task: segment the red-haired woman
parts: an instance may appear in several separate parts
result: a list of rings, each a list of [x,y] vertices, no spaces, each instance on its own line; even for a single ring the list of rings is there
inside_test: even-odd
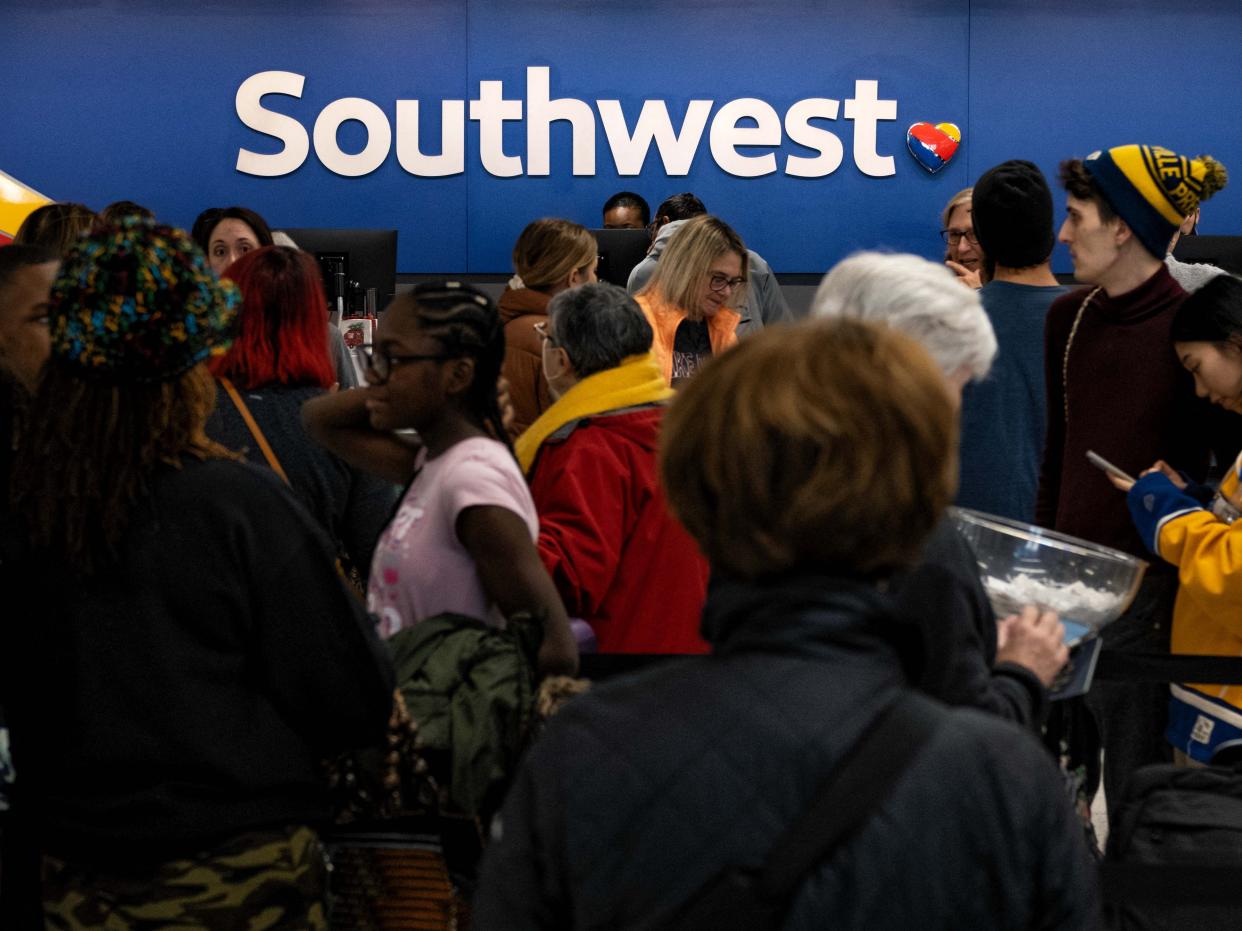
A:
[[[312,255],[293,249],[270,245],[247,253],[227,268],[224,275],[238,285],[243,297],[237,336],[229,351],[208,363],[219,384],[216,407],[207,425],[207,435],[229,448],[244,451],[251,462],[278,467],[296,495],[366,578],[375,544],[395,504],[397,488],[350,466],[308,439],[301,424],[300,405],[331,387],[335,379],[329,348],[329,324],[320,275]],[[262,448],[264,440],[270,446],[271,456]]]

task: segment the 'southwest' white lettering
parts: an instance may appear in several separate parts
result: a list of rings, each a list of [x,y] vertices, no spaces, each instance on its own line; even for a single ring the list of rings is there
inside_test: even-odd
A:
[[[480,81],[477,100],[440,100],[441,128],[438,154],[425,151],[420,129],[420,100],[396,100],[394,122],[377,103],[348,96],[327,104],[313,122],[313,144],[316,157],[333,173],[354,178],[375,171],[389,158],[395,138],[398,165],[416,177],[444,177],[465,172],[466,116],[479,125],[479,159],[486,172],[498,177],[547,176],[551,171],[551,126],[558,121],[568,124],[572,140],[570,162],[573,175],[596,174],[596,111],[619,176],[639,176],[653,145],[667,176],[688,175],[706,130],[712,159],[723,171],[742,178],[762,177],[782,170],[776,154],[786,139],[815,154],[786,154],[783,169],[789,177],[816,178],[830,175],[842,165],[845,150],[838,135],[814,121],[836,121],[842,110],[839,100],[815,97],[796,101],[782,117],[769,103],[752,97],[723,102],[712,117],[713,100],[691,100],[677,128],[663,100],[645,100],[631,131],[619,100],[595,100],[595,109],[585,100],[552,97],[549,67],[527,67],[526,100],[505,98],[503,81]],[[263,107],[263,96],[278,95],[301,99],[306,76],[284,71],[264,71],[249,77],[236,91],[235,110],[243,125],[282,142],[282,150],[268,154],[239,149],[236,170],[259,177],[276,177],[297,171],[309,155],[312,139],[301,120]],[[878,80],[856,80],[853,97],[844,101],[843,118],[853,124],[852,155],[855,166],[866,175],[883,178],[895,174],[894,157],[877,152],[877,123],[897,118],[897,101],[879,98]],[[347,153],[337,144],[340,127],[351,120],[362,124],[367,140],[361,152]],[[526,132],[525,165],[522,155],[504,150],[504,123],[524,121]]]

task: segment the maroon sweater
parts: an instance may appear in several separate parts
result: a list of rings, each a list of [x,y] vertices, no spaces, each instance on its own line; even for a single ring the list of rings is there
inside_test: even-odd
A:
[[[1129,516],[1125,498],[1084,455],[1090,448],[1134,476],[1161,458],[1201,481],[1208,465],[1211,436],[1207,405],[1195,397],[1192,379],[1177,360],[1170,338],[1171,318],[1186,295],[1162,263],[1158,272],[1132,291],[1112,298],[1101,289],[1086,307],[1069,350],[1068,365],[1063,376],[1067,341],[1079,309],[1091,289],[1079,289],[1053,302],[1045,323],[1045,368],[1048,403],[1048,427],[1036,509],[1037,524],[1141,556],[1159,568],[1143,545]]]

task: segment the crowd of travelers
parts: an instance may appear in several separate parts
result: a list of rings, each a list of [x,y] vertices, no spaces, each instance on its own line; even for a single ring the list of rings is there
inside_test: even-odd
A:
[[[0,578],[7,606],[0,647],[0,926],[19,928],[329,928],[329,762],[372,750],[396,767],[397,726],[421,727],[409,658],[463,631],[476,652],[454,654],[443,699],[457,743],[504,728],[464,697],[505,643],[520,671],[503,678],[539,716],[495,779],[508,790],[472,814],[485,845],[470,901],[472,928],[683,928],[774,927],[1079,929],[1101,918],[1090,803],[1101,788],[1114,819],[1132,773],[1151,762],[1203,767],[1242,743],[1242,688],[1098,682],[1083,701],[1049,701],[1069,654],[1062,618],[1038,604],[998,618],[983,587],[974,553],[947,515],[952,504],[1037,525],[1145,558],[1151,565],[1131,608],[1105,632],[1106,649],[1242,656],[1242,584],[1231,520],[1242,508],[1242,281],[1169,254],[1227,175],[1216,160],[1130,144],[1061,163],[1065,220],[1039,167],[1016,159],[991,168],[943,208],[944,259],[857,252],[826,272],[804,320],[795,318],[769,265],[691,192],[650,207],[624,191],[604,204],[602,227],[647,229],[652,245],[623,288],[597,281],[598,245],[589,229],[567,219],[539,218],[522,229],[500,300],[465,282],[439,279],[401,290],[382,314],[357,385],[314,259],[246,207],[205,209],[187,233],[128,200],[96,213],[77,203],[39,207],[0,254]],[[588,654],[660,657],[645,668],[589,687],[572,681]],[[1056,240],[1068,247],[1079,289],[1061,285],[1049,265]],[[1091,448],[1138,479],[1111,479],[1086,461]],[[555,709],[532,694],[540,680],[564,689]],[[474,744],[443,771],[465,781]],[[808,853],[790,832],[824,822]]]

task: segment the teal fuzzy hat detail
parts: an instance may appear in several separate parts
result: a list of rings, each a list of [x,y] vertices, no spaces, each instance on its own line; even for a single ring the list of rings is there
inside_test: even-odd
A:
[[[112,383],[154,383],[173,381],[210,355],[222,353],[231,341],[241,294],[230,280],[217,280],[202,252],[185,231],[134,216],[112,226],[97,226],[66,253],[50,296],[51,358],[89,377]]]

